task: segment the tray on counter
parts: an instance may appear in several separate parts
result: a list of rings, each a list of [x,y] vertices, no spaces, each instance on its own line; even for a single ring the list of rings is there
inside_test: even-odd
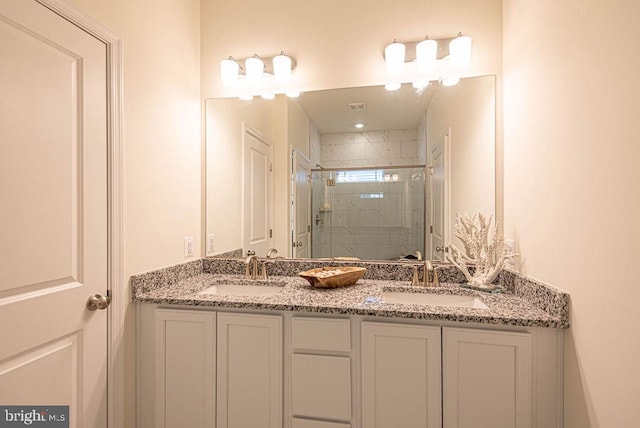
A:
[[[363,276],[366,271],[366,268],[358,267],[323,267],[305,271],[298,274],[307,280],[313,287],[322,288],[335,288],[353,285]]]

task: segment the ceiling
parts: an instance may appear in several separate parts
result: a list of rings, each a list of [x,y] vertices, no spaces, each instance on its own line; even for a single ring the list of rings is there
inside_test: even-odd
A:
[[[416,129],[420,121],[424,116],[426,109],[439,84],[432,82],[430,86],[422,90],[415,90],[411,84],[404,84],[398,91],[386,91],[383,86],[375,86],[337,89],[307,92],[301,95],[298,101],[317,128],[320,134],[342,133],[408,129]],[[349,104],[353,103],[366,103],[366,110],[360,111],[351,111]],[[361,123],[365,126],[360,129],[355,128],[355,123]]]

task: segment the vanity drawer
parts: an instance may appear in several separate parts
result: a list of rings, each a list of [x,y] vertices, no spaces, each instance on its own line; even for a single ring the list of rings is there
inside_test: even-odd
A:
[[[294,354],[292,358],[291,371],[291,380],[292,384],[291,397],[292,415],[297,416],[347,421],[351,420],[351,361],[349,357]]]
[[[334,318],[297,317],[292,319],[292,345],[295,350],[309,350],[343,352],[350,352],[351,348],[350,333],[350,319]]]
[[[291,426],[293,428],[351,428],[351,425],[347,423],[332,422],[328,421],[314,420],[307,419],[293,418]]]

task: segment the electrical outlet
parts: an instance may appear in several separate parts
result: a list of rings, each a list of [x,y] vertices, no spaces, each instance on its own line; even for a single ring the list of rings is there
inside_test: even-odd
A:
[[[504,242],[505,249],[510,253],[514,253],[515,251],[515,241],[512,239],[505,239]]]
[[[207,237],[207,253],[209,254],[214,252],[215,251],[214,242],[215,235],[213,234],[208,234]]]
[[[190,258],[194,256],[194,237],[192,236],[186,236],[184,239],[184,257],[186,258]]]

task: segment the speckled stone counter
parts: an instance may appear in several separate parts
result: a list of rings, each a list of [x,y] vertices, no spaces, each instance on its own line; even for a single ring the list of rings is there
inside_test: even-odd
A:
[[[270,266],[272,274],[267,285],[260,281],[242,280],[243,265],[241,260],[205,259],[133,276],[131,280],[132,302],[168,305],[182,305],[217,308],[253,309],[335,314],[354,314],[366,316],[404,318],[536,327],[569,328],[568,295],[552,287],[529,280],[513,272],[503,272],[500,281],[506,293],[492,294],[461,288],[458,283],[444,282],[441,287],[411,287],[409,280],[412,271],[404,264],[362,262],[371,271],[354,286],[335,289],[317,289],[312,287],[302,278],[293,275],[310,265],[314,267],[323,265],[315,261],[279,261]],[[383,291],[397,291],[475,296],[489,308],[485,309],[390,303],[384,303]],[[245,282],[257,286],[271,285],[279,287],[278,291],[269,296],[225,296],[199,293],[213,285],[226,283],[241,284]],[[457,278],[455,272],[443,269],[442,279],[448,281],[452,278]]]

